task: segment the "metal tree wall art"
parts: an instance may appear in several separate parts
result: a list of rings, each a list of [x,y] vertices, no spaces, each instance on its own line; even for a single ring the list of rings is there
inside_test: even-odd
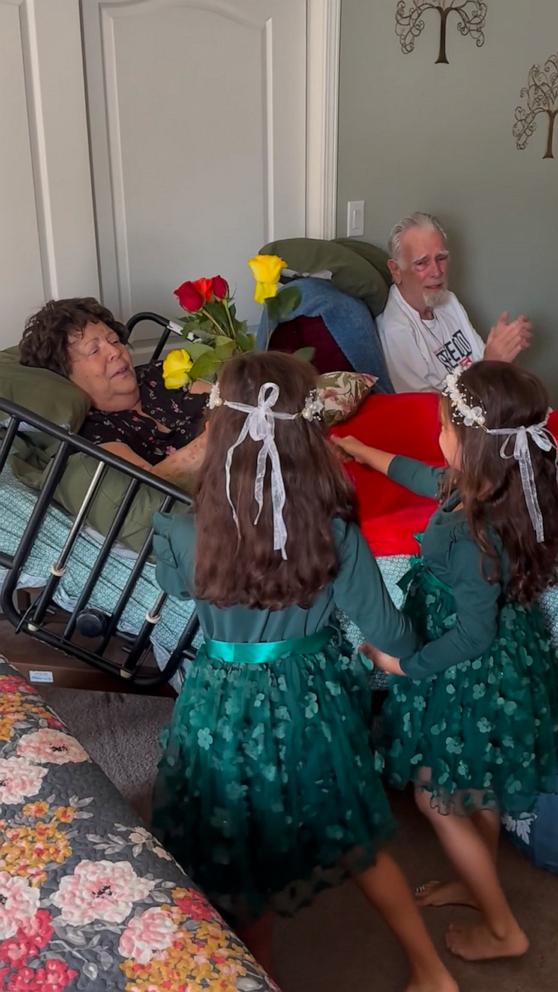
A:
[[[513,134],[516,139],[516,147],[521,150],[525,149],[529,140],[536,129],[536,118],[541,115],[546,116],[548,122],[546,150],[543,159],[549,159],[554,158],[553,144],[555,123],[558,113],[558,53],[550,56],[543,66],[535,65],[531,67],[528,77],[528,85],[521,90],[520,97],[524,101],[524,105],[517,106],[515,110],[515,123],[513,129]]]
[[[440,40],[438,57],[435,62],[448,64],[446,47],[448,18],[453,13],[458,17],[457,29],[464,36],[470,36],[475,40],[477,47],[481,47],[485,40],[484,29],[486,21],[487,3],[482,0],[424,0],[398,0],[396,12],[396,32],[399,38],[402,51],[406,54],[413,52],[416,38],[421,34],[425,26],[423,15],[430,10],[438,11],[440,21]]]

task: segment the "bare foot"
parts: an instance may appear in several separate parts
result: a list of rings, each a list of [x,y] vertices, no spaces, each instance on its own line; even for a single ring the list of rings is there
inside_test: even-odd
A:
[[[477,961],[490,960],[505,957],[518,957],[524,955],[529,947],[529,940],[517,923],[504,937],[499,938],[490,931],[486,924],[481,924],[451,924],[446,933],[446,945],[453,954],[469,961]]]
[[[426,883],[417,887],[414,892],[417,903],[422,907],[429,906],[440,907],[448,905],[462,905],[477,909],[478,906],[473,896],[464,884],[458,880],[447,882],[442,882],[435,880]]]
[[[456,982],[448,971],[443,966],[438,976],[433,976],[429,978],[423,977],[413,977],[409,985],[406,987],[405,992],[459,992],[459,988]]]

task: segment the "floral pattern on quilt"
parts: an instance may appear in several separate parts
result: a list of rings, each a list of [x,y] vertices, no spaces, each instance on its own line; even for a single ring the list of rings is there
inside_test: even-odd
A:
[[[142,992],[271,992],[277,990],[200,892],[146,828],[77,741],[28,684],[0,658],[0,988],[10,992],[64,992],[68,990]]]

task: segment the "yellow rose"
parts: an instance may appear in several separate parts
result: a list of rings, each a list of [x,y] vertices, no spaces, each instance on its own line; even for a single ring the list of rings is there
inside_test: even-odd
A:
[[[263,304],[266,299],[276,297],[278,290],[278,283],[271,283],[257,282],[256,285],[254,295],[254,299],[256,303]]]
[[[166,389],[176,389],[181,388],[187,384],[190,380],[188,373],[192,367],[193,362],[188,352],[184,349],[175,349],[168,354],[164,360],[163,365],[163,378]]]
[[[254,299],[257,303],[263,303],[267,298],[271,298],[277,296],[277,286],[282,269],[286,267],[287,263],[277,255],[265,255],[261,254],[255,256],[247,262],[256,281],[256,285]]]

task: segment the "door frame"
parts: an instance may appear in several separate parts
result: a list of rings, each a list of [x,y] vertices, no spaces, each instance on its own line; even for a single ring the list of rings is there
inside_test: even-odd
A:
[[[340,44],[341,0],[307,0],[307,89],[306,110],[307,132],[306,136],[307,152],[306,181],[306,236],[331,240],[336,235],[338,133],[339,72]]]

